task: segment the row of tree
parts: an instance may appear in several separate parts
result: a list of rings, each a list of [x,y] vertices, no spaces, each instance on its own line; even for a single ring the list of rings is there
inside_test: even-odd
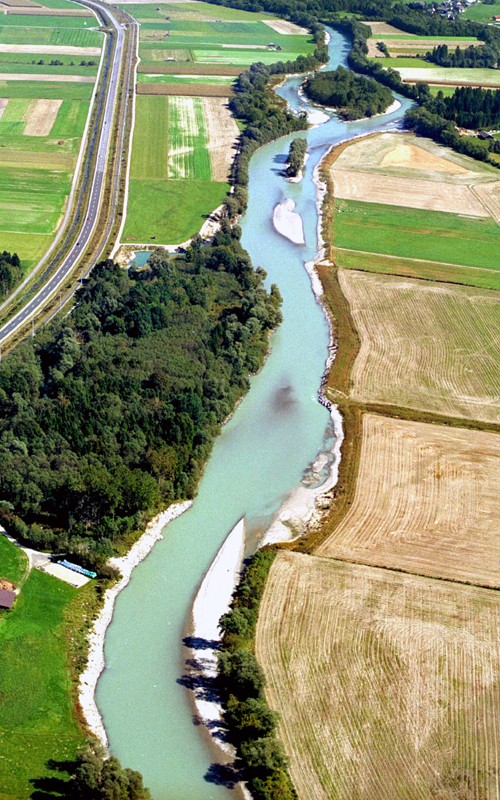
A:
[[[76,297],[78,303],[70,316],[44,329],[36,338],[26,342],[0,363],[0,519],[12,533],[35,546],[65,552],[85,564],[99,569],[124,538],[143,525],[147,516],[177,499],[192,496],[220,425],[248,387],[248,376],[260,368],[267,349],[268,332],[281,321],[279,292],[274,286],[269,295],[263,287],[264,271],[254,269],[239,241],[240,229],[225,225],[210,245],[203,246],[198,236],[183,257],[169,258],[159,251],[151,257],[147,269],[127,272],[109,260],[98,265]]]
[[[19,257],[16,253],[12,254],[4,250],[0,255],[0,300],[3,300],[22,278],[23,270]]]
[[[386,110],[393,100],[391,90],[372,79],[364,76],[360,76],[340,66],[334,71],[318,71],[307,78],[303,85],[305,94],[313,101],[324,106],[336,108],[345,119],[356,119],[373,116]]]
[[[242,779],[247,781],[254,800],[296,800],[297,796],[288,773],[289,761],[275,732],[280,716],[268,707],[264,694],[265,676],[254,654],[254,640],[259,606],[269,570],[276,554],[273,550],[265,549],[257,552],[248,565],[240,583],[230,611],[221,618],[220,625],[223,635],[218,664],[218,680],[231,740],[235,744],[238,755],[237,766],[241,769]]]
[[[457,47],[451,51],[445,43],[437,46],[426,54],[426,60],[443,67],[466,68],[498,68],[500,53],[497,48],[490,46],[485,46],[476,47],[472,45],[466,48]]]
[[[477,129],[495,126],[500,123],[500,93],[494,90],[477,87],[458,87],[452,95],[445,97],[441,91],[436,97],[430,97],[424,106],[431,112],[452,121],[463,127]]]

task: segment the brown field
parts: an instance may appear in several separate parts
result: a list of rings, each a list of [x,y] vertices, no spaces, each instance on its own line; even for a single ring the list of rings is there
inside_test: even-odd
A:
[[[56,119],[62,100],[58,99],[54,100],[38,99],[30,112],[23,134],[27,136],[48,136]]]
[[[372,172],[378,174],[413,180],[417,179],[466,185],[498,181],[499,177],[497,169],[450,150],[424,137],[417,137],[411,133],[383,133],[357,140],[342,149],[333,164],[333,169],[339,169],[365,173]]]
[[[317,555],[407,571],[413,573],[497,588],[500,584],[500,434],[364,414],[359,470],[353,503],[344,519],[315,551]]]
[[[332,175],[335,198],[355,200],[414,208],[463,214],[480,217],[489,217],[489,211],[468,186],[443,183],[416,179],[406,180],[396,177],[359,172],[345,171],[333,168]],[[496,184],[500,189],[500,181]]]
[[[23,168],[28,167],[36,169],[65,170],[72,170],[75,164],[76,158],[75,154],[60,152],[36,152],[9,150],[0,148],[0,166],[15,167]]]
[[[466,47],[473,43],[469,40],[464,40],[459,37],[455,37],[451,42],[449,37],[441,38],[437,37],[433,39],[400,39],[384,38],[384,36],[376,36],[376,38],[368,39],[367,43],[368,47],[368,55],[370,58],[377,57],[385,57],[377,47],[377,42],[384,42],[388,48],[389,52],[392,57],[403,56],[414,56],[427,53],[430,50],[442,44],[447,44],[453,48],[458,45]],[[475,41],[473,46],[483,46],[484,42]],[[415,61],[415,66],[419,66],[419,62]]]
[[[9,7],[14,7],[20,9],[24,7],[31,8],[31,9],[42,8],[42,5],[31,0],[2,0],[1,5]]]
[[[479,197],[481,201],[488,209],[490,213],[496,220],[500,220],[500,182],[491,182],[491,183],[476,185],[473,189],[474,193]]]
[[[203,103],[209,138],[209,148],[212,176],[213,181],[226,182],[235,152],[235,147],[240,131],[224,99],[216,97],[203,97]]]
[[[277,33],[285,35],[309,35],[309,31],[305,28],[301,27],[294,23],[284,20],[263,20],[264,23],[273,29]]]
[[[256,636],[256,654],[267,676],[267,700],[282,716],[279,734],[291,759],[291,775],[301,800],[497,800],[500,790],[498,763],[500,728],[500,597],[490,590],[439,581],[283,551],[277,555],[270,572],[261,605]]]
[[[387,36],[404,34],[404,32],[389,24],[385,22],[376,22],[363,20],[362,24],[370,28],[374,37],[378,37],[380,41],[380,37]]]
[[[221,65],[214,65],[184,62],[185,63],[170,63],[140,64],[137,71],[141,73],[166,74],[177,74],[188,75],[193,74],[211,76],[221,76],[236,77],[244,71],[244,67],[229,67]]]
[[[350,270],[340,270],[339,277],[341,288],[349,303],[354,321],[361,339],[361,346],[351,374],[351,397],[357,401],[390,405],[483,422],[500,423],[500,295],[485,290],[425,282],[385,275],[381,276]]]
[[[20,44],[6,44],[0,43],[0,52],[11,53],[55,54],[53,55],[62,54],[80,56],[90,55],[99,56],[101,52],[100,48],[94,47],[86,47],[55,45],[42,45]],[[32,78],[35,76],[31,75],[28,77]]]
[[[42,74],[10,73],[0,73],[0,81],[13,81],[17,80],[22,81],[37,81],[58,82],[93,83],[95,82],[95,77],[93,76],[71,75],[63,74]]]
[[[193,96],[219,98],[225,98],[230,97],[234,94],[231,86],[223,85],[192,84],[185,84],[137,83],[136,88],[137,94],[142,95],[158,95],[181,96]]]

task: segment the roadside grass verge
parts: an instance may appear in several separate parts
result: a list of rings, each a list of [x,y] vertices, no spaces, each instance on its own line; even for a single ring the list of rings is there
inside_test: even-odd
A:
[[[127,219],[122,239],[124,243],[131,242],[147,243],[154,237],[158,244],[176,244],[186,241],[198,231],[208,215],[223,202],[229,188],[228,184],[209,181],[143,180],[131,180],[127,213]]]
[[[398,206],[335,199],[332,233],[334,247],[398,256],[405,258],[421,258],[436,262],[442,261],[463,266],[471,266],[489,269],[500,269],[500,228],[492,218],[475,218],[444,212],[410,209]]]

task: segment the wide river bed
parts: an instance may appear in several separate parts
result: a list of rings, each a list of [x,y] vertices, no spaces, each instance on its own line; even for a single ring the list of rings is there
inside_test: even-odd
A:
[[[307,136],[309,157],[301,184],[289,184],[281,174],[292,136],[262,147],[251,160],[248,209],[242,221],[244,247],[249,251],[255,267],[262,266],[268,273],[268,283],[277,283],[283,296],[283,323],[272,339],[272,351],[261,373],[252,379],[251,389],[218,438],[191,509],[165,529],[164,537],[134,572],[129,586],[120,594],[106,638],[106,668],[98,684],[97,700],[109,738],[111,750],[125,765],[141,771],[154,800],[227,800],[232,792],[211,777],[212,752],[193,721],[190,694],[179,681],[183,674],[186,653],[182,640],[196,590],[225,537],[242,516],[250,532],[262,532],[289,492],[300,483],[305,470],[331,441],[330,417],[326,409],[319,404],[317,394],[327,355],[329,329],[313,294],[304,264],[314,259],[318,250],[316,194],[312,171],[332,143],[397,126],[409,104],[401,97],[402,106],[397,112],[353,123],[340,122],[332,113],[328,122],[299,135]],[[288,197],[294,200],[304,223],[305,245],[294,245],[273,229],[273,208]],[[289,78],[277,92],[296,109],[312,110],[298,92],[302,78]],[[331,30],[329,69],[345,63],[349,45],[343,35]]]

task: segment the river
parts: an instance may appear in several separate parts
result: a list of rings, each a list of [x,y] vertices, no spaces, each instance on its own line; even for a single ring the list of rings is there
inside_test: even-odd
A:
[[[255,267],[262,266],[268,272],[268,284],[276,281],[283,296],[283,323],[271,339],[272,351],[262,371],[251,380],[251,389],[218,438],[191,509],[167,527],[164,538],[134,571],[130,584],[119,596],[105,643],[106,668],[98,684],[97,700],[109,738],[111,750],[125,765],[140,770],[155,800],[227,800],[233,794],[225,787],[208,779],[213,757],[204,737],[193,723],[189,692],[178,682],[183,673],[186,653],[181,644],[193,597],[224,538],[242,516],[254,537],[264,529],[291,489],[299,484],[306,469],[331,441],[330,417],[326,409],[319,404],[317,394],[327,355],[328,330],[325,318],[313,295],[304,264],[315,257],[317,250],[316,190],[313,181],[313,170],[332,143],[398,125],[409,102],[401,97],[402,106],[396,113],[345,124],[331,114],[329,121],[306,132],[309,156],[302,183],[290,184],[280,175],[292,136],[262,147],[251,160],[248,209],[242,221],[242,243],[250,254]],[[271,222],[275,205],[287,198],[293,199],[304,223],[305,245],[294,245],[275,231]],[[296,109],[311,109],[310,105],[298,95],[301,77],[288,78],[277,92]],[[345,63],[349,44],[340,33],[330,30],[330,69]]]

